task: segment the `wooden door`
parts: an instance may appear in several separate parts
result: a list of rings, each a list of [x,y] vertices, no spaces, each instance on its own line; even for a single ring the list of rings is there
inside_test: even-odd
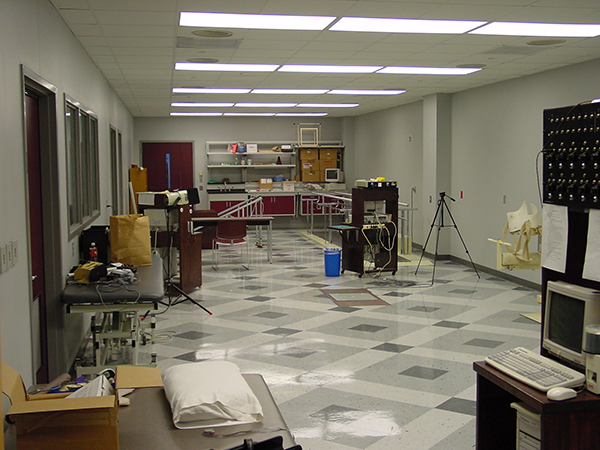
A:
[[[148,190],[152,192],[158,192],[166,190],[189,189],[194,187],[193,152],[193,142],[144,142],[142,145],[142,164],[147,170],[147,180]]]
[[[40,147],[39,109],[38,98],[33,94],[26,93],[26,138],[28,174],[29,202],[29,223],[32,287],[32,325],[34,334],[33,349],[37,383],[47,382],[48,376],[48,360],[45,287],[44,270],[44,239],[42,201],[42,165]]]

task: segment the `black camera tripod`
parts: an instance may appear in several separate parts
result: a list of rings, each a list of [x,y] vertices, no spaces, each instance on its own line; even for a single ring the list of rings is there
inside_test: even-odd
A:
[[[415,274],[416,275],[418,271],[431,235],[433,228],[437,226],[437,231],[435,251],[433,265],[432,281],[431,284],[434,285],[436,263],[437,261],[440,230],[445,227],[454,227],[456,230],[469,259],[478,278],[480,278],[479,273],[471,257],[464,241],[453,217],[446,203],[445,198],[448,198],[454,202],[455,200],[444,192],[439,193],[440,198],[437,203],[437,209],[432,222],[427,238],[423,247],[423,250],[416,269]],[[452,225],[444,225],[444,210],[445,208],[452,222]],[[436,224],[436,218],[438,221]]]

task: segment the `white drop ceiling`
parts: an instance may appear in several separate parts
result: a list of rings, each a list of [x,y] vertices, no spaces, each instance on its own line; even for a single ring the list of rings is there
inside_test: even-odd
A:
[[[137,117],[165,117],[174,112],[215,112],[215,108],[180,108],[171,106],[171,102],[249,102],[360,103],[356,108],[315,108],[313,112],[327,112],[330,117],[358,115],[416,101],[430,94],[451,93],[600,58],[600,38],[569,38],[555,45],[530,45],[545,38],[478,35],[442,35],[308,31],[289,31],[230,29],[231,36],[224,38],[200,37],[193,32],[213,30],[179,26],[179,12],[186,11],[260,14],[323,15],[342,17],[368,17],[558,23],[600,23],[600,0],[446,0],[415,1],[405,0],[51,0],[69,27],[133,115]],[[441,66],[448,67],[484,65],[483,71],[461,76],[366,74],[263,73],[174,71],[175,63],[187,61],[194,58],[208,58],[220,63],[366,65],[389,66]],[[357,89],[405,89],[406,93],[394,96],[215,94],[173,94],[172,89],[178,87],[232,88]],[[243,112],[271,112],[269,108],[244,108]],[[230,107],[217,109],[221,112],[240,112],[239,108]],[[284,108],[281,112],[298,111],[293,108]]]

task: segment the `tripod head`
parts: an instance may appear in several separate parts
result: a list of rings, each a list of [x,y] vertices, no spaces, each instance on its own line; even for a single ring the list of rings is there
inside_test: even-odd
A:
[[[441,200],[443,201],[445,197],[449,198],[451,201],[455,202],[455,199],[454,199],[445,193],[447,192],[440,192],[439,195]]]

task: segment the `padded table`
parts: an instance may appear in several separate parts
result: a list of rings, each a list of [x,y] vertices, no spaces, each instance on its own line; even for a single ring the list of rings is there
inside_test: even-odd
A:
[[[136,273],[137,281],[129,284],[77,283],[70,284],[63,290],[61,300],[66,306],[67,313],[92,313],[92,336],[94,348],[94,366],[77,366],[77,375],[94,374],[107,367],[114,368],[115,364],[110,364],[108,360],[111,349],[120,346],[122,341],[126,340],[132,349],[131,363],[135,365],[139,364],[139,346],[143,341],[144,329],[150,329],[151,341],[154,342],[155,319],[152,314],[145,317],[147,313],[157,309],[164,296],[164,285],[162,259],[154,254],[151,265],[138,267]],[[102,315],[100,326],[96,324],[96,312]],[[155,364],[154,356],[151,364]]]
[[[256,443],[275,436],[282,436],[285,450],[294,446],[295,442],[262,376],[258,374],[243,374],[244,378],[260,402],[263,410],[264,420],[256,424],[213,428],[216,434],[222,433],[228,436],[206,436],[203,429],[177,429],[173,424],[171,409],[162,387],[150,387],[138,388],[128,396],[132,404],[120,408],[118,413],[120,450],[225,450],[242,445],[245,439],[251,439]],[[240,431],[246,431],[252,427],[256,431],[236,434]]]

